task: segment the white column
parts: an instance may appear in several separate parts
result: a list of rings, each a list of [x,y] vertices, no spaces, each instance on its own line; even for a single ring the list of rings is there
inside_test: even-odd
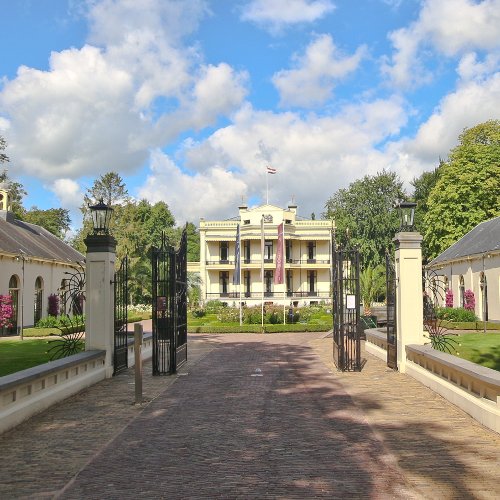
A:
[[[114,334],[114,291],[112,282],[114,278],[116,254],[116,240],[110,236],[89,236],[84,240],[87,246],[86,263],[86,304],[85,309],[86,319],[85,350],[106,350],[105,364],[106,368],[106,377],[110,378],[113,374]]]
[[[399,371],[405,373],[406,357],[406,346],[410,344],[424,345],[425,341],[423,326],[423,303],[422,280],[422,255],[421,248],[422,236],[416,232],[401,232],[396,234],[395,239],[396,247],[395,260],[397,305],[396,309],[397,329],[397,361]]]

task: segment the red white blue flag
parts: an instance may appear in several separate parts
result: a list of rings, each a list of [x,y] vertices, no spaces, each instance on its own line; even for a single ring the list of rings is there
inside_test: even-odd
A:
[[[269,174],[273,174],[273,175],[277,173],[277,169],[274,168],[270,166],[267,166],[267,173]]]

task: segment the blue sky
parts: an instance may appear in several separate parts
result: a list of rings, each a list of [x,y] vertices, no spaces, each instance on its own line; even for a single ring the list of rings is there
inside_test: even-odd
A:
[[[385,169],[397,172],[407,185],[414,177],[437,166],[440,157],[445,159],[463,129],[500,116],[500,0],[183,0],[0,0],[0,42],[3,48],[0,63],[0,133],[8,140],[9,176],[23,183],[28,191],[26,206],[69,208],[76,227],[79,223],[78,208],[85,192],[99,175],[114,170],[124,177],[131,196],[168,203],[178,222],[234,217],[242,199],[254,205],[265,200],[267,163],[279,171],[269,179],[269,202],[283,206],[294,196],[301,215],[320,214],[328,197],[357,178]]]

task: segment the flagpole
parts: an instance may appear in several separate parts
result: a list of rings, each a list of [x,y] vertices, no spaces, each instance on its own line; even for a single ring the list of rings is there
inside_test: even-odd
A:
[[[240,326],[242,326],[242,295],[241,290],[242,284],[241,275],[242,277],[241,264],[241,249],[240,247],[239,265],[239,308]],[[240,236],[240,245],[241,247],[241,234]]]
[[[266,204],[269,204],[268,193],[268,181],[269,173],[266,167]]]

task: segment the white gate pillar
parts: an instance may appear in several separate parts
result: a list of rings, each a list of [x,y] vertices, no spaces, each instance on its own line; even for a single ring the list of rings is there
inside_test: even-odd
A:
[[[410,344],[424,345],[423,313],[422,270],[422,255],[421,248],[422,236],[416,232],[398,232],[394,239],[396,245],[395,262],[396,286],[397,356],[398,371],[405,372],[406,360],[406,346]]]
[[[86,262],[86,304],[85,309],[86,319],[85,350],[106,350],[105,362],[106,372],[106,377],[111,377],[113,373],[114,335],[114,293],[113,284],[116,256],[115,252],[116,246],[116,241],[111,235],[90,235],[84,241],[87,247]]]

